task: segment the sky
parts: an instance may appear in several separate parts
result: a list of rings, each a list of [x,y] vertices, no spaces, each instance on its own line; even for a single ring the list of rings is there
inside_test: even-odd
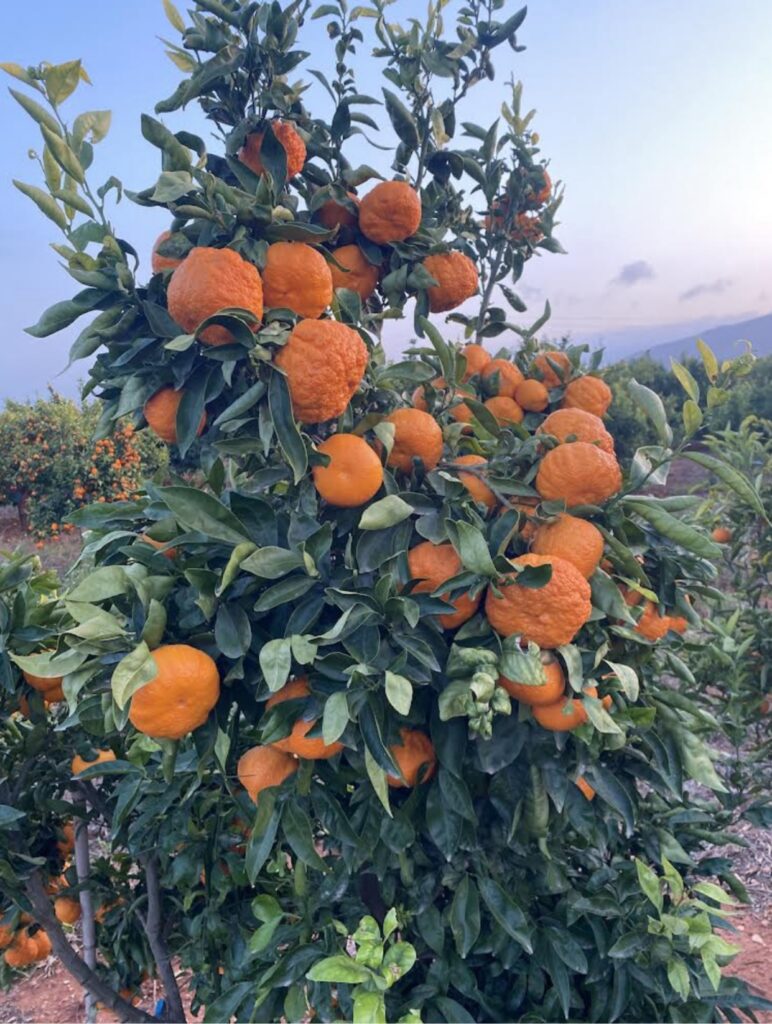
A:
[[[525,82],[524,104],[537,110],[535,122],[552,177],[566,185],[556,233],[568,253],[531,259],[517,288],[530,307],[519,322],[535,320],[548,297],[554,313],[547,332],[605,345],[611,357],[772,311],[772,64],[769,60],[772,8],[769,0],[631,0],[533,0],[517,40],[527,48],[518,55],[505,46],[495,51],[497,81],[475,87],[460,118],[488,124],[496,115],[510,75]],[[177,40],[158,0],[40,0],[5,11],[1,59],[25,65],[81,58],[94,85],[81,87],[62,109],[70,118],[84,109],[112,109],[110,136],[97,147],[92,179],[98,183],[116,173],[132,191],[152,185],[160,170],[158,152],[141,138],[138,118],[174,89],[180,74],[164,54],[160,37]],[[38,170],[26,153],[40,144],[37,128],[10,96],[0,93],[0,192],[4,204],[0,235],[0,293],[5,325],[0,351],[0,398],[30,398],[45,394],[48,384],[73,395],[85,370],[78,364],[61,376],[75,329],[48,339],[34,339],[23,332],[49,304],[72,295],[76,287],[49,246],[58,232],[11,183],[12,178],[38,184]],[[120,231],[146,257],[167,220],[163,212],[142,209],[124,200],[113,215]],[[322,21],[310,25],[301,41],[313,56],[293,76],[311,80],[304,68],[329,66],[329,49]],[[207,123],[192,109],[163,119],[174,130],[185,127],[208,137]],[[380,94],[374,63],[363,49],[358,72],[361,91]],[[398,0],[390,7],[391,20],[405,20],[417,12],[413,0]],[[360,155],[376,167],[382,158],[373,149]],[[395,325],[396,339],[409,337],[407,326]]]

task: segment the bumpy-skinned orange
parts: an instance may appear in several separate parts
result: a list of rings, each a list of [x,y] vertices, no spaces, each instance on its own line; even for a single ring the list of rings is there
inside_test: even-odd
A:
[[[254,331],[263,315],[263,289],[260,275],[256,267],[230,248],[218,249],[210,247],[195,247],[172,274],[167,291],[167,304],[171,317],[188,333],[193,333],[204,320],[225,308],[244,308],[256,318],[256,323],[250,325]],[[234,339],[230,331],[224,326],[212,324],[201,333],[200,340],[205,344],[217,346],[231,343]]]
[[[279,120],[275,120],[270,123],[272,131],[276,139],[285,151],[287,168],[287,180],[294,178],[302,169],[306,161],[307,151],[303,140],[292,123]],[[265,133],[263,130],[249,134],[246,139],[243,147],[239,150],[238,159],[258,175],[262,175],[265,171],[265,167],[261,157],[261,150]]]
[[[430,312],[437,313],[452,310],[474,295],[478,288],[479,278],[477,268],[470,258],[456,249],[448,252],[429,255],[423,262],[424,269],[437,281],[436,285],[430,286],[427,290]]]
[[[578,505],[600,505],[620,490],[622,482],[621,471],[616,458],[595,445],[578,441],[562,444],[548,452],[541,461],[536,479],[536,489],[543,498],[549,500],[564,500],[568,508]]]
[[[143,409],[143,414],[150,428],[157,437],[170,444],[177,443],[177,415],[185,390],[177,390],[170,386],[166,386],[155,392],[146,402]],[[196,432],[199,437],[205,428],[207,417],[203,412]]]
[[[359,215],[359,228],[364,236],[380,245],[403,241],[415,233],[420,225],[422,212],[420,195],[406,182],[398,181],[385,181],[378,184],[360,200]]]
[[[422,731],[403,727],[400,731],[401,743],[390,745],[389,750],[402,776],[386,774],[388,785],[395,788],[414,787],[420,783],[426,782],[434,775],[436,768],[436,754],[430,738]]]
[[[459,555],[450,543],[435,544],[428,540],[418,544],[408,552],[408,568],[411,579],[420,581],[413,589],[412,593],[431,593],[462,571],[463,566]],[[472,617],[480,604],[480,596],[473,598],[468,594],[462,594],[451,599],[443,594],[442,599],[450,602],[456,610],[451,613],[439,614],[438,620],[444,629],[455,629]]]
[[[562,402],[563,408],[584,410],[601,418],[607,411],[613,399],[613,394],[606,382],[596,376],[586,375],[569,382],[565,390]]]
[[[431,471],[437,466],[442,456],[443,448],[443,437],[441,428],[434,418],[427,413],[415,408],[400,408],[388,415],[384,422],[394,425],[394,440],[392,449],[387,460],[387,465],[400,470],[405,473],[412,473],[414,466],[413,458],[420,458],[426,471]]]
[[[590,412],[576,408],[561,408],[549,414],[539,426],[537,433],[544,433],[556,437],[561,443],[568,439],[597,444],[601,449],[614,456],[614,439],[598,416]]]
[[[556,555],[572,563],[587,580],[595,572],[603,555],[605,539],[599,529],[587,520],[566,514],[562,514],[551,522],[542,524],[537,528],[531,544],[531,551],[543,555]]]
[[[334,289],[343,288],[349,289],[358,293],[364,302],[375,292],[379,276],[379,268],[369,262],[358,245],[351,244],[334,249],[331,254],[338,263],[346,269],[341,271],[335,264],[329,264]]]
[[[278,241],[268,247],[262,278],[264,299],[266,308],[287,308],[301,317],[317,319],[331,303],[333,292],[333,281],[330,266],[321,254],[311,246],[301,242]]]

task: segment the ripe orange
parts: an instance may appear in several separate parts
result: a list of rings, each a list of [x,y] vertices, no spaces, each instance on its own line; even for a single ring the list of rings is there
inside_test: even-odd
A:
[[[424,733],[418,730],[402,727],[400,731],[401,743],[390,746],[389,750],[401,773],[401,777],[387,774],[386,778],[389,785],[395,788],[414,787],[418,784],[427,781],[434,775],[436,768],[436,754],[430,738]]]
[[[641,616],[635,628],[635,632],[652,642],[656,642],[663,638],[672,627],[670,617],[659,610],[659,606],[647,599],[643,605]]]
[[[517,366],[505,359],[491,359],[483,368],[481,372],[481,378],[489,389],[495,389],[495,395],[502,397],[515,398],[517,388],[524,381],[524,377]]]
[[[531,551],[545,556],[556,555],[573,564],[587,580],[597,569],[603,554],[604,546],[604,537],[598,528],[588,521],[568,514],[563,514],[553,521],[539,526],[536,530],[531,546]]]
[[[543,433],[556,437],[559,441],[564,442],[569,438],[579,441],[596,444],[610,455],[614,455],[614,440],[612,436],[606,429],[601,419],[594,414],[577,408],[562,408],[549,414],[537,429],[537,433]]]
[[[143,409],[143,414],[151,430],[162,440],[170,444],[177,443],[176,417],[184,392],[184,390],[177,390],[170,386],[166,386],[155,392],[146,402]],[[200,436],[205,428],[207,417],[203,412],[196,434]]]
[[[138,731],[157,739],[179,739],[203,724],[220,696],[220,678],[215,661],[204,652],[184,643],[159,646],[150,654],[158,670],[155,678],[138,690],[132,697],[129,719]]]
[[[111,749],[102,749],[97,752],[97,756],[91,760],[87,760],[79,755],[75,755],[71,762],[71,770],[73,775],[77,775],[85,769],[95,765],[111,762],[116,760],[116,755]]]
[[[532,715],[541,727],[549,731],[556,732],[572,731],[588,721],[588,715],[580,699],[569,697],[548,706],[534,706]]]
[[[727,544],[732,542],[733,534],[731,530],[724,526],[719,526],[714,528],[711,534],[713,541],[720,544]]]
[[[411,579],[420,581],[413,589],[412,593],[430,593],[436,590],[444,583],[462,571],[462,563],[459,555],[450,543],[435,544],[429,541],[423,541],[408,551],[408,568]],[[480,603],[480,596],[473,598],[468,594],[462,594],[450,601],[456,610],[452,613],[438,615],[438,620],[444,629],[455,629],[472,617]],[[441,594],[442,600],[449,600],[448,594]]]
[[[44,694],[46,694],[61,687],[63,680],[61,676],[47,678],[35,675],[23,669],[22,675],[26,682],[34,689]]]
[[[495,508],[498,503],[497,497],[479,475],[469,472],[457,471],[458,478],[476,502],[486,505],[490,509]],[[453,461],[455,466],[462,465],[487,466],[487,460],[482,456],[469,454],[457,457]]]
[[[515,398],[517,402],[524,410],[532,412],[541,412],[549,405],[549,395],[547,389],[543,383],[534,379],[529,379],[524,380],[516,389]]]
[[[0,924],[0,949],[5,949],[12,943],[15,932],[8,926]]]
[[[360,201],[354,193],[346,192],[347,198],[356,210],[351,210],[347,206],[333,198],[327,199],[314,213],[313,220],[330,231],[340,228],[353,228],[357,226]]]
[[[304,424],[320,423],[341,415],[361,382],[368,362],[368,349],[358,333],[344,324],[330,320],[304,320],[297,324],[291,333],[287,342],[275,357],[274,363],[286,374],[295,418]]]
[[[172,235],[172,231],[166,230],[159,235],[154,244],[151,257],[151,265],[153,273],[158,273],[166,269],[175,269],[182,263],[182,259],[162,255],[156,250]]]
[[[231,249],[217,249],[209,247],[195,247],[171,276],[167,293],[167,304],[171,317],[188,333],[194,332],[201,322],[224,308],[236,307],[249,311],[260,321],[263,315],[263,286],[257,268]],[[234,340],[228,328],[218,325],[209,325],[199,337],[204,344],[216,346],[227,344]]]
[[[352,434],[341,433],[333,435],[317,447],[319,452],[331,458],[327,466],[315,465],[312,471],[314,485],[321,497],[333,506],[348,508],[358,507],[371,499],[380,488],[383,481],[383,468],[377,454],[363,438]]]
[[[7,965],[13,969],[20,969],[28,965],[33,962],[36,951],[36,943],[31,942],[26,930],[17,932],[11,944],[4,952],[4,959]]]
[[[589,375],[585,375],[569,382],[565,390],[562,403],[563,408],[581,409],[600,417],[606,413],[613,399],[612,391],[602,379]]]
[[[549,350],[538,354],[533,360],[533,369],[537,371],[543,383],[548,389],[560,386],[567,380],[571,372],[571,362],[567,354],[563,351]],[[551,364],[556,364],[560,370],[560,376],[556,371]]]
[[[463,381],[467,381],[473,376],[477,374],[481,374],[484,369],[490,365],[492,358],[484,347],[475,343],[464,346],[462,353],[466,361],[466,368],[463,377]]]
[[[157,540],[146,534],[141,534],[138,539],[144,543],[158,550],[164,547],[166,542]],[[163,552],[164,557],[172,561],[177,557],[178,552],[178,548],[169,548]]]
[[[257,804],[259,792],[267,788],[278,786],[298,769],[298,761],[289,754],[270,746],[255,746],[244,753],[240,758],[237,765],[237,775],[240,782],[247,791],[253,802]]]
[[[479,280],[477,268],[470,258],[456,249],[448,252],[430,255],[423,261],[423,268],[439,283],[427,289],[430,311],[435,314],[456,308],[477,292]]]
[[[321,254],[311,246],[301,242],[282,241],[274,243],[268,247],[262,278],[265,308],[287,308],[299,316],[311,319],[317,319],[331,303],[333,292],[333,280],[330,266]]]
[[[580,776],[575,779],[575,784],[579,789],[588,801],[592,801],[596,797],[596,792],[593,787],[589,784],[583,776]]]
[[[516,574],[506,576],[499,581],[499,596],[491,586],[487,593],[485,607],[487,617],[492,627],[502,636],[518,635],[537,644],[541,648],[551,649],[570,643],[591,614],[590,586],[575,566],[560,557],[535,554],[526,554],[514,559],[511,565],[518,567],[552,565],[552,576],[546,585],[537,589],[525,587],[516,582]]]
[[[464,401],[457,401],[448,409],[451,418],[463,424],[470,424],[474,417],[471,407]],[[457,387],[454,393],[455,397],[464,396],[475,398],[474,392],[462,387]],[[463,432],[468,432],[472,429],[466,426]]]
[[[359,227],[363,235],[379,245],[403,241],[415,233],[420,225],[422,212],[420,195],[407,183],[402,181],[384,181],[375,186],[360,202]]]
[[[73,852],[75,840],[75,828],[73,822],[67,821],[62,824],[58,830],[61,837],[56,844],[60,856],[65,859]]]
[[[489,410],[496,420],[498,424],[504,427],[510,424],[516,424],[522,422],[524,416],[524,412],[514,399],[502,396],[496,396],[486,400],[484,404]]]
[[[292,123],[279,120],[271,121],[271,127],[274,135],[286,153],[287,173],[287,180],[291,180],[301,171],[306,161],[307,152],[305,144]],[[263,130],[247,135],[244,146],[239,150],[238,159],[258,175],[265,173],[265,168],[261,159],[260,155],[264,134]]]
[[[65,698],[62,686],[58,686],[46,691],[43,696],[46,706],[62,702]]]
[[[594,445],[583,442],[574,442],[561,445],[547,453],[542,459],[536,478],[536,489],[542,497],[548,500],[564,500],[568,507],[585,504],[596,505],[601,504],[619,491],[622,481],[620,468],[616,458]]]
[[[539,685],[530,685],[512,681],[503,676],[499,676],[499,683],[509,694],[520,702],[529,706],[545,706],[557,702],[564,693],[565,685],[565,678],[559,662],[552,656],[543,651],[541,659],[544,667],[545,682]]]
[[[66,897],[59,897],[54,902],[54,910],[57,920],[64,924],[74,924],[81,918],[81,907],[79,901]]]
[[[307,721],[299,717],[295,722],[288,737],[271,744],[276,749],[303,759],[328,759],[339,753],[344,748],[341,742],[326,745],[322,737],[310,738],[306,735],[316,726],[316,720]],[[308,696],[310,692],[307,680],[302,677],[289,682],[280,690],[271,696],[266,703],[266,710],[286,700],[299,699]]]
[[[333,264],[329,264],[334,289],[345,288],[356,291],[365,302],[375,291],[379,276],[379,268],[369,262],[358,245],[351,244],[340,247],[332,251],[332,255],[347,271],[342,271]]]
[[[542,183],[540,187],[532,189],[532,193],[530,198],[529,205],[536,208],[547,202],[551,193],[551,180],[546,168],[542,167],[538,169],[541,171]]]
[[[411,473],[414,467],[413,458],[419,458],[422,462],[425,470],[430,471],[436,468],[442,456],[443,448],[443,437],[441,428],[434,418],[427,413],[415,408],[403,408],[395,410],[383,421],[394,425],[394,443],[387,460],[387,465],[398,469],[405,473]]]

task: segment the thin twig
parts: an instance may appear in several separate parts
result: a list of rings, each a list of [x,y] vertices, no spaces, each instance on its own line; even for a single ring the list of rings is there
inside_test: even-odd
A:
[[[180,1024],[184,1024],[186,1019],[179,989],[171,962],[171,957],[164,937],[161,892],[157,857],[153,852],[140,856],[145,873],[147,892],[147,914],[141,918],[166,996],[168,1005],[167,1019]]]

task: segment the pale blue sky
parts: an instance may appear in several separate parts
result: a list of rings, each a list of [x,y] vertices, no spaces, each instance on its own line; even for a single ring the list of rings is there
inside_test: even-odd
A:
[[[525,82],[525,103],[538,109],[537,126],[554,177],[566,181],[567,191],[558,234],[569,254],[530,261],[521,289],[536,316],[546,296],[553,302],[552,331],[606,340],[614,352],[680,336],[715,323],[740,320],[772,311],[772,63],[772,2],[764,0],[598,0],[533,0],[519,37],[528,50],[518,55],[505,47],[497,51],[497,81],[473,89],[464,118],[486,123],[495,116],[510,72]],[[68,103],[73,115],[83,109],[112,108],[111,135],[97,150],[93,179],[99,182],[115,172],[131,190],[149,186],[158,174],[158,153],[141,139],[138,116],[172,91],[180,74],[166,58],[157,36],[175,37],[158,0],[39,0],[4,11],[4,50],[0,58],[24,64],[82,58],[94,84],[82,87]],[[25,153],[39,143],[36,128],[9,96],[0,96],[0,184],[4,213],[0,239],[0,277],[5,328],[0,354],[0,397],[24,397],[44,392],[48,380],[72,393],[79,368],[56,381],[73,334],[40,341],[22,333],[44,307],[71,294],[72,284],[48,246],[57,231],[10,183],[11,177],[36,182],[36,169]],[[115,217],[122,232],[140,252],[147,252],[166,218],[123,201]],[[298,69],[330,66],[322,25],[315,22],[303,42],[315,55]],[[171,127],[207,131],[195,110],[166,119]],[[378,92],[373,61],[361,60],[360,90]],[[391,10],[394,21],[418,13],[413,0],[396,0]],[[380,158],[373,149],[365,158],[376,166]],[[393,325],[400,338],[407,330]]]

